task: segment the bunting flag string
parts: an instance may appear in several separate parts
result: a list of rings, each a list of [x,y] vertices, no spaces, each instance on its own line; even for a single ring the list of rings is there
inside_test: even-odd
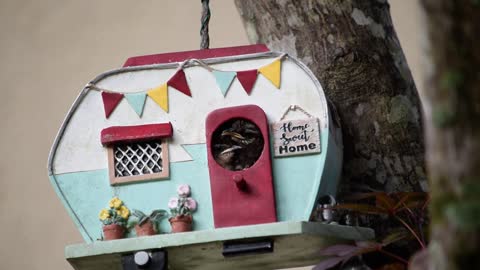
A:
[[[190,59],[180,63],[178,68],[168,81],[157,87],[142,91],[121,93],[117,91],[113,91],[106,89],[100,88],[93,84],[88,84],[86,88],[99,91],[101,92],[104,109],[106,118],[109,118],[124,96],[128,103],[139,117],[142,117],[146,101],[147,96],[153,100],[158,106],[168,113],[169,109],[168,87],[171,87],[187,96],[192,97],[191,91],[189,87],[184,69],[188,65],[193,62],[205,68],[211,72],[221,92],[225,97],[236,77],[247,94],[250,95],[260,73],[278,89],[280,89],[281,77],[281,71],[282,61],[286,54],[283,54],[272,62],[257,69],[238,71],[227,71],[214,69],[201,60],[197,59]]]

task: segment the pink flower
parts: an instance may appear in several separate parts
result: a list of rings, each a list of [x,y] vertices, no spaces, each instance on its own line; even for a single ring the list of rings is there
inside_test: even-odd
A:
[[[188,197],[186,196],[190,195],[190,189],[189,185],[185,184],[181,184],[183,185],[178,186],[177,191],[178,194],[183,197]]]
[[[194,199],[190,198],[187,198],[186,202],[185,200],[185,205],[189,210],[194,211],[195,211],[197,207],[197,203]]]
[[[170,209],[174,209],[178,207],[178,198],[174,197],[170,199],[168,203],[168,206]]]

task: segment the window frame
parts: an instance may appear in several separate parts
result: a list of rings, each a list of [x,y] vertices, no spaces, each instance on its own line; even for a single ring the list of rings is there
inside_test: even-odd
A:
[[[141,182],[155,180],[160,180],[169,178],[169,158],[167,138],[161,139],[161,147],[162,151],[161,154],[162,165],[161,163],[162,172],[156,173],[137,175],[127,176],[115,176],[115,147],[119,144],[112,144],[107,147],[108,165],[110,184],[113,185],[125,184],[137,182]],[[141,142],[131,142],[125,144],[135,144]],[[153,142],[159,140],[150,140]]]
[[[102,145],[106,148],[107,154],[108,172],[110,185],[114,186],[115,185],[136,183],[148,181],[166,179],[170,177],[170,172],[169,149],[168,144],[173,134],[173,129],[171,124],[169,121],[168,123],[152,124],[133,126],[114,126],[103,129],[100,135]],[[157,173],[144,174],[140,175],[122,176],[116,176],[115,161],[115,147],[122,145],[132,145],[144,142],[160,142],[161,152],[161,163],[162,171]]]

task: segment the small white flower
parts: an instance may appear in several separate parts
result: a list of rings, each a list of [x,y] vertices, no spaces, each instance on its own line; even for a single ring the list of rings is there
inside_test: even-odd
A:
[[[168,207],[171,209],[174,209],[178,207],[178,198],[174,197],[170,199],[168,203]]]
[[[190,189],[189,185],[185,184],[181,184],[183,185],[178,186],[177,191],[178,194],[183,197],[186,197],[190,195]]]
[[[197,206],[197,202],[193,199],[191,198],[187,198],[186,203],[185,201],[185,205],[191,212],[192,210],[192,212],[196,210]]]

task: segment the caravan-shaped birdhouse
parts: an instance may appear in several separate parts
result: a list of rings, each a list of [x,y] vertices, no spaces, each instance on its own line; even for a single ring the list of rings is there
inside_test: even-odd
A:
[[[335,195],[342,164],[342,142],[338,118],[326,98],[320,83],[306,66],[289,55],[270,51],[263,45],[248,46],[156,55],[130,58],[122,68],[103,73],[86,85],[70,109],[53,145],[49,160],[49,173],[52,184],[87,243],[102,238],[98,214],[112,197],[119,197],[131,209],[138,209],[146,213],[156,209],[167,209],[171,198],[176,194],[178,185],[187,184],[197,205],[193,217],[193,232],[214,231],[254,225],[309,221],[319,196]],[[170,233],[170,225],[166,219],[160,223],[160,233]],[[128,237],[136,237],[132,232]]]

